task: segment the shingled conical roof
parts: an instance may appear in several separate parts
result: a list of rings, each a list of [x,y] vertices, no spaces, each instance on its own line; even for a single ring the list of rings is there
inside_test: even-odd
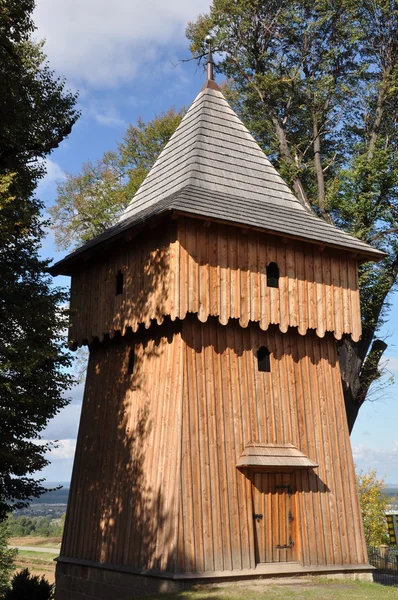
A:
[[[162,152],[145,180],[126,209],[121,219],[129,219],[166,198],[183,191],[191,197],[196,197],[206,211],[209,200],[212,206],[217,204],[216,195],[222,195],[229,199],[235,198],[264,203],[271,209],[276,206],[299,211],[303,216],[308,214],[269,161],[253,137],[231,108],[220,90],[214,86],[206,86],[195,99],[181,123]],[[225,218],[223,207],[219,206],[219,216]],[[214,201],[210,199],[214,194]]]
[[[125,210],[118,223],[74,252],[52,268],[53,272],[60,272],[57,267],[89,248],[113,238],[124,231],[157,215],[171,211],[254,228],[281,235],[357,252],[365,258],[378,260],[384,256],[383,252],[327,223],[301,204],[272,165],[251,134],[230,106],[214,81],[208,80],[194,101],[177,129],[163,150],[141,186]]]
[[[285,183],[248,130],[232,109],[214,81],[208,81],[194,101],[177,129],[162,152],[145,180],[126,209],[120,220],[120,225],[145,217],[160,210],[173,209],[205,217],[264,229],[273,232],[314,241],[322,244],[355,250],[379,257],[383,255],[380,251],[330,225],[303,206]]]

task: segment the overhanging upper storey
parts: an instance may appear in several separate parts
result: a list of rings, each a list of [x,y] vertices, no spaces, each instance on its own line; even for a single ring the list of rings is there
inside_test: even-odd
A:
[[[129,330],[136,332],[141,324],[149,328],[152,322],[162,323],[165,317],[180,321],[194,313],[202,323],[215,316],[224,326],[235,318],[243,328],[255,321],[263,331],[276,324],[283,333],[295,327],[302,336],[312,329],[322,338],[329,331],[339,340],[344,335],[351,335],[354,341],[358,341],[361,333],[357,262],[350,254],[311,245],[233,226],[180,216],[176,221],[160,225],[149,232],[142,232],[140,236],[98,259],[83,264],[72,276],[70,341],[76,346],[119,333],[123,335]]]

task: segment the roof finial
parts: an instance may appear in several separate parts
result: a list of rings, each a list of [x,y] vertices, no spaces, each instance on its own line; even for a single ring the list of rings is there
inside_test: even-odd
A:
[[[213,60],[211,48],[212,38],[210,35],[206,35],[205,41],[208,45],[208,54],[206,72],[207,76],[207,80],[215,81],[214,80],[214,62]]]

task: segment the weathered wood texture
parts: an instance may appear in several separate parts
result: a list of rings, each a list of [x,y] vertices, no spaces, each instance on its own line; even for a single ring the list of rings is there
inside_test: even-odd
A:
[[[294,556],[303,565],[353,565],[367,562],[355,483],[354,471],[334,339],[330,334],[321,339],[313,332],[302,337],[293,329],[283,334],[274,326],[264,333],[255,322],[242,329],[236,320],[224,327],[211,317],[204,325],[192,314],[171,333],[164,333],[155,340],[139,341],[139,333],[92,346],[62,551],[62,556],[181,573],[255,568],[256,564],[252,485],[254,471],[236,468],[237,461],[247,443],[292,444],[317,464],[320,468],[296,471],[291,505],[294,516]],[[256,350],[264,344],[271,352],[271,373],[257,372]],[[127,374],[130,346],[135,343],[134,375]],[[277,535],[268,543],[275,545],[280,541]],[[164,323],[162,332],[173,325]]]
[[[146,232],[128,243],[122,248],[115,249],[106,256],[102,256],[88,265],[83,263],[72,275],[70,306],[71,313],[69,335],[69,341],[73,344],[81,345],[87,343],[92,343],[95,338],[102,342],[105,336],[113,337],[116,332],[121,332],[123,336],[130,327],[135,333],[141,323],[149,327],[153,319],[160,325],[169,311],[170,254],[174,227],[167,230]],[[116,280],[119,270],[123,275],[123,290],[121,294],[116,295]]]
[[[182,368],[183,346],[180,334],[176,334],[171,342],[165,337],[131,345],[123,339],[98,344],[91,349],[68,508],[62,548],[63,555],[109,563],[169,570],[176,544],[178,509],[178,483],[181,445],[180,440],[182,400]],[[134,371],[130,375],[131,352],[134,352]]]
[[[124,249],[74,274],[72,278],[70,340],[78,344],[91,343],[95,337],[102,341],[105,335],[113,336],[116,331],[124,333],[129,326],[135,332],[142,322],[148,328],[154,319],[160,325],[164,317],[170,315],[172,319],[184,319],[187,313],[196,313],[201,323],[215,315],[223,325],[227,324],[229,319],[239,319],[240,326],[247,327],[249,322],[258,322],[262,330],[267,330],[270,325],[277,324],[283,333],[290,327],[297,327],[301,335],[314,328],[320,338],[330,331],[338,339],[349,333],[356,342],[361,334],[360,312],[356,258],[352,255],[334,252],[314,245],[278,239],[277,237],[254,231],[246,233],[240,228],[212,223],[206,228],[201,220],[180,219],[176,240],[165,235],[153,234],[147,239],[134,240]],[[271,262],[277,262],[280,271],[279,288],[266,287],[266,267]],[[116,274],[120,269],[124,274],[125,284],[122,295],[115,295]]]

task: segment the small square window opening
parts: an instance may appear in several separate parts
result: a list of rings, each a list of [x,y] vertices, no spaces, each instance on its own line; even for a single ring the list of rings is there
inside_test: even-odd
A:
[[[257,352],[258,370],[260,372],[270,372],[270,353],[268,349],[262,345]]]

